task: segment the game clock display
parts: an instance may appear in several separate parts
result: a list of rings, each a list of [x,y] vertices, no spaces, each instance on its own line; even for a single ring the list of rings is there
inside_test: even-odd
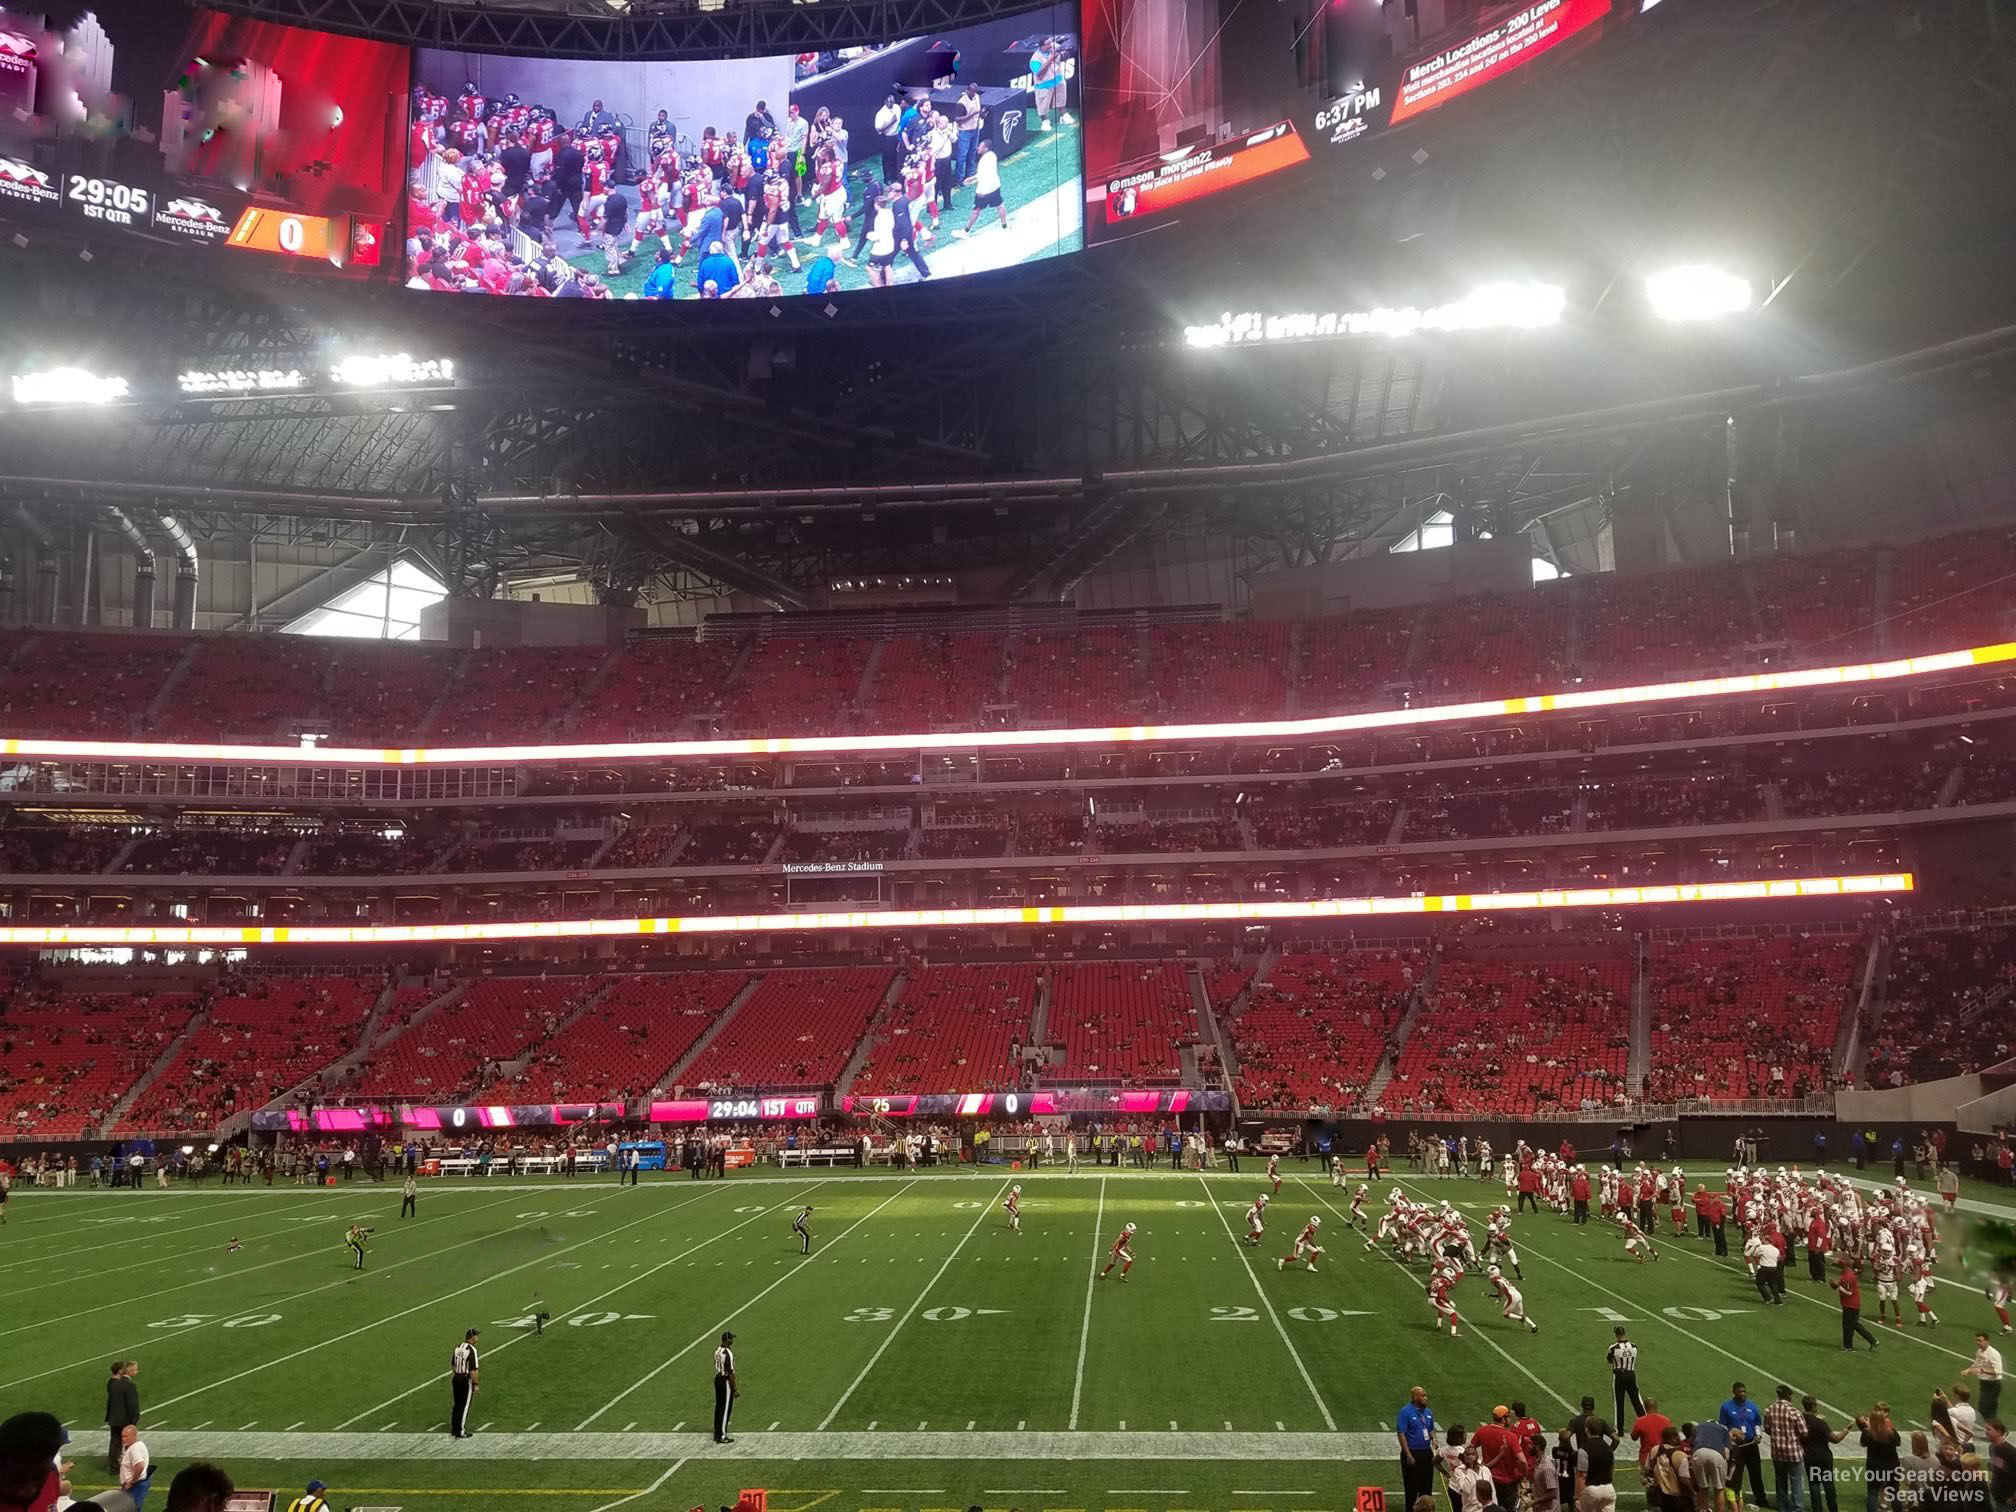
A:
[[[0,217],[95,240],[106,236],[215,250],[217,255],[300,271],[368,276],[385,265],[384,248],[396,225],[410,55],[401,47],[147,0],[107,0],[57,13],[0,0]]]

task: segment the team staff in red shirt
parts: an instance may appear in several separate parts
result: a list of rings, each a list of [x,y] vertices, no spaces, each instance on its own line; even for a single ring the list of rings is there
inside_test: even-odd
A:
[[[1861,1287],[1857,1270],[1853,1265],[1844,1261],[1840,1274],[1833,1284],[1840,1298],[1843,1348],[1852,1352],[1856,1335],[1867,1341],[1872,1352],[1877,1348],[1877,1340],[1860,1320],[1861,1302]]]

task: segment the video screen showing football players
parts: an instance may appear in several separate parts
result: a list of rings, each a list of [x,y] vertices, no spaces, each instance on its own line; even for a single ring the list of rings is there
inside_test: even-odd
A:
[[[413,289],[540,298],[733,300],[882,289],[1035,263],[1081,247],[1083,201],[1075,12],[1063,6],[872,48],[788,56],[675,63],[574,61],[419,52],[408,146],[408,234],[403,252],[406,281]]]
[[[269,267],[366,277],[384,272],[400,198],[409,56],[405,48],[148,0],[38,0],[34,5],[0,4],[0,218],[96,238],[144,239],[263,259]]]

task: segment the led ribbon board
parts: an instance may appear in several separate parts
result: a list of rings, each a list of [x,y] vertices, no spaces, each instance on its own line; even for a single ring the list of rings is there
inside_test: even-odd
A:
[[[1530,715],[1881,682],[2016,661],[2016,641],[1963,650],[1863,664],[1695,679],[1683,681],[1291,720],[870,735],[814,735],[759,738],[446,748],[357,748],[83,740],[71,738],[0,738],[0,756],[46,759],[238,763],[359,767],[490,765],[614,760],[986,749],[990,750],[1245,739],[1300,740],[1331,735]]]
[[[445,943],[817,931],[886,931],[911,928],[1055,927],[1059,925],[1224,922],[1263,923],[1280,920],[1679,905],[1884,895],[1914,890],[1914,874],[1906,872],[1726,882],[1242,903],[983,907],[978,908],[484,922],[467,924],[318,926],[88,925],[0,925],[0,946],[256,946]]]

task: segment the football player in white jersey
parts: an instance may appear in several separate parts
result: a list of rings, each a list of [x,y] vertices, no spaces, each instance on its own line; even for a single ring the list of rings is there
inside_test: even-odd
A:
[[[1285,1271],[1291,1265],[1307,1257],[1307,1269],[1313,1272],[1316,1268],[1316,1261],[1325,1251],[1316,1241],[1317,1234],[1321,1221],[1320,1216],[1312,1216],[1295,1241],[1291,1253],[1280,1261],[1280,1268]]]

